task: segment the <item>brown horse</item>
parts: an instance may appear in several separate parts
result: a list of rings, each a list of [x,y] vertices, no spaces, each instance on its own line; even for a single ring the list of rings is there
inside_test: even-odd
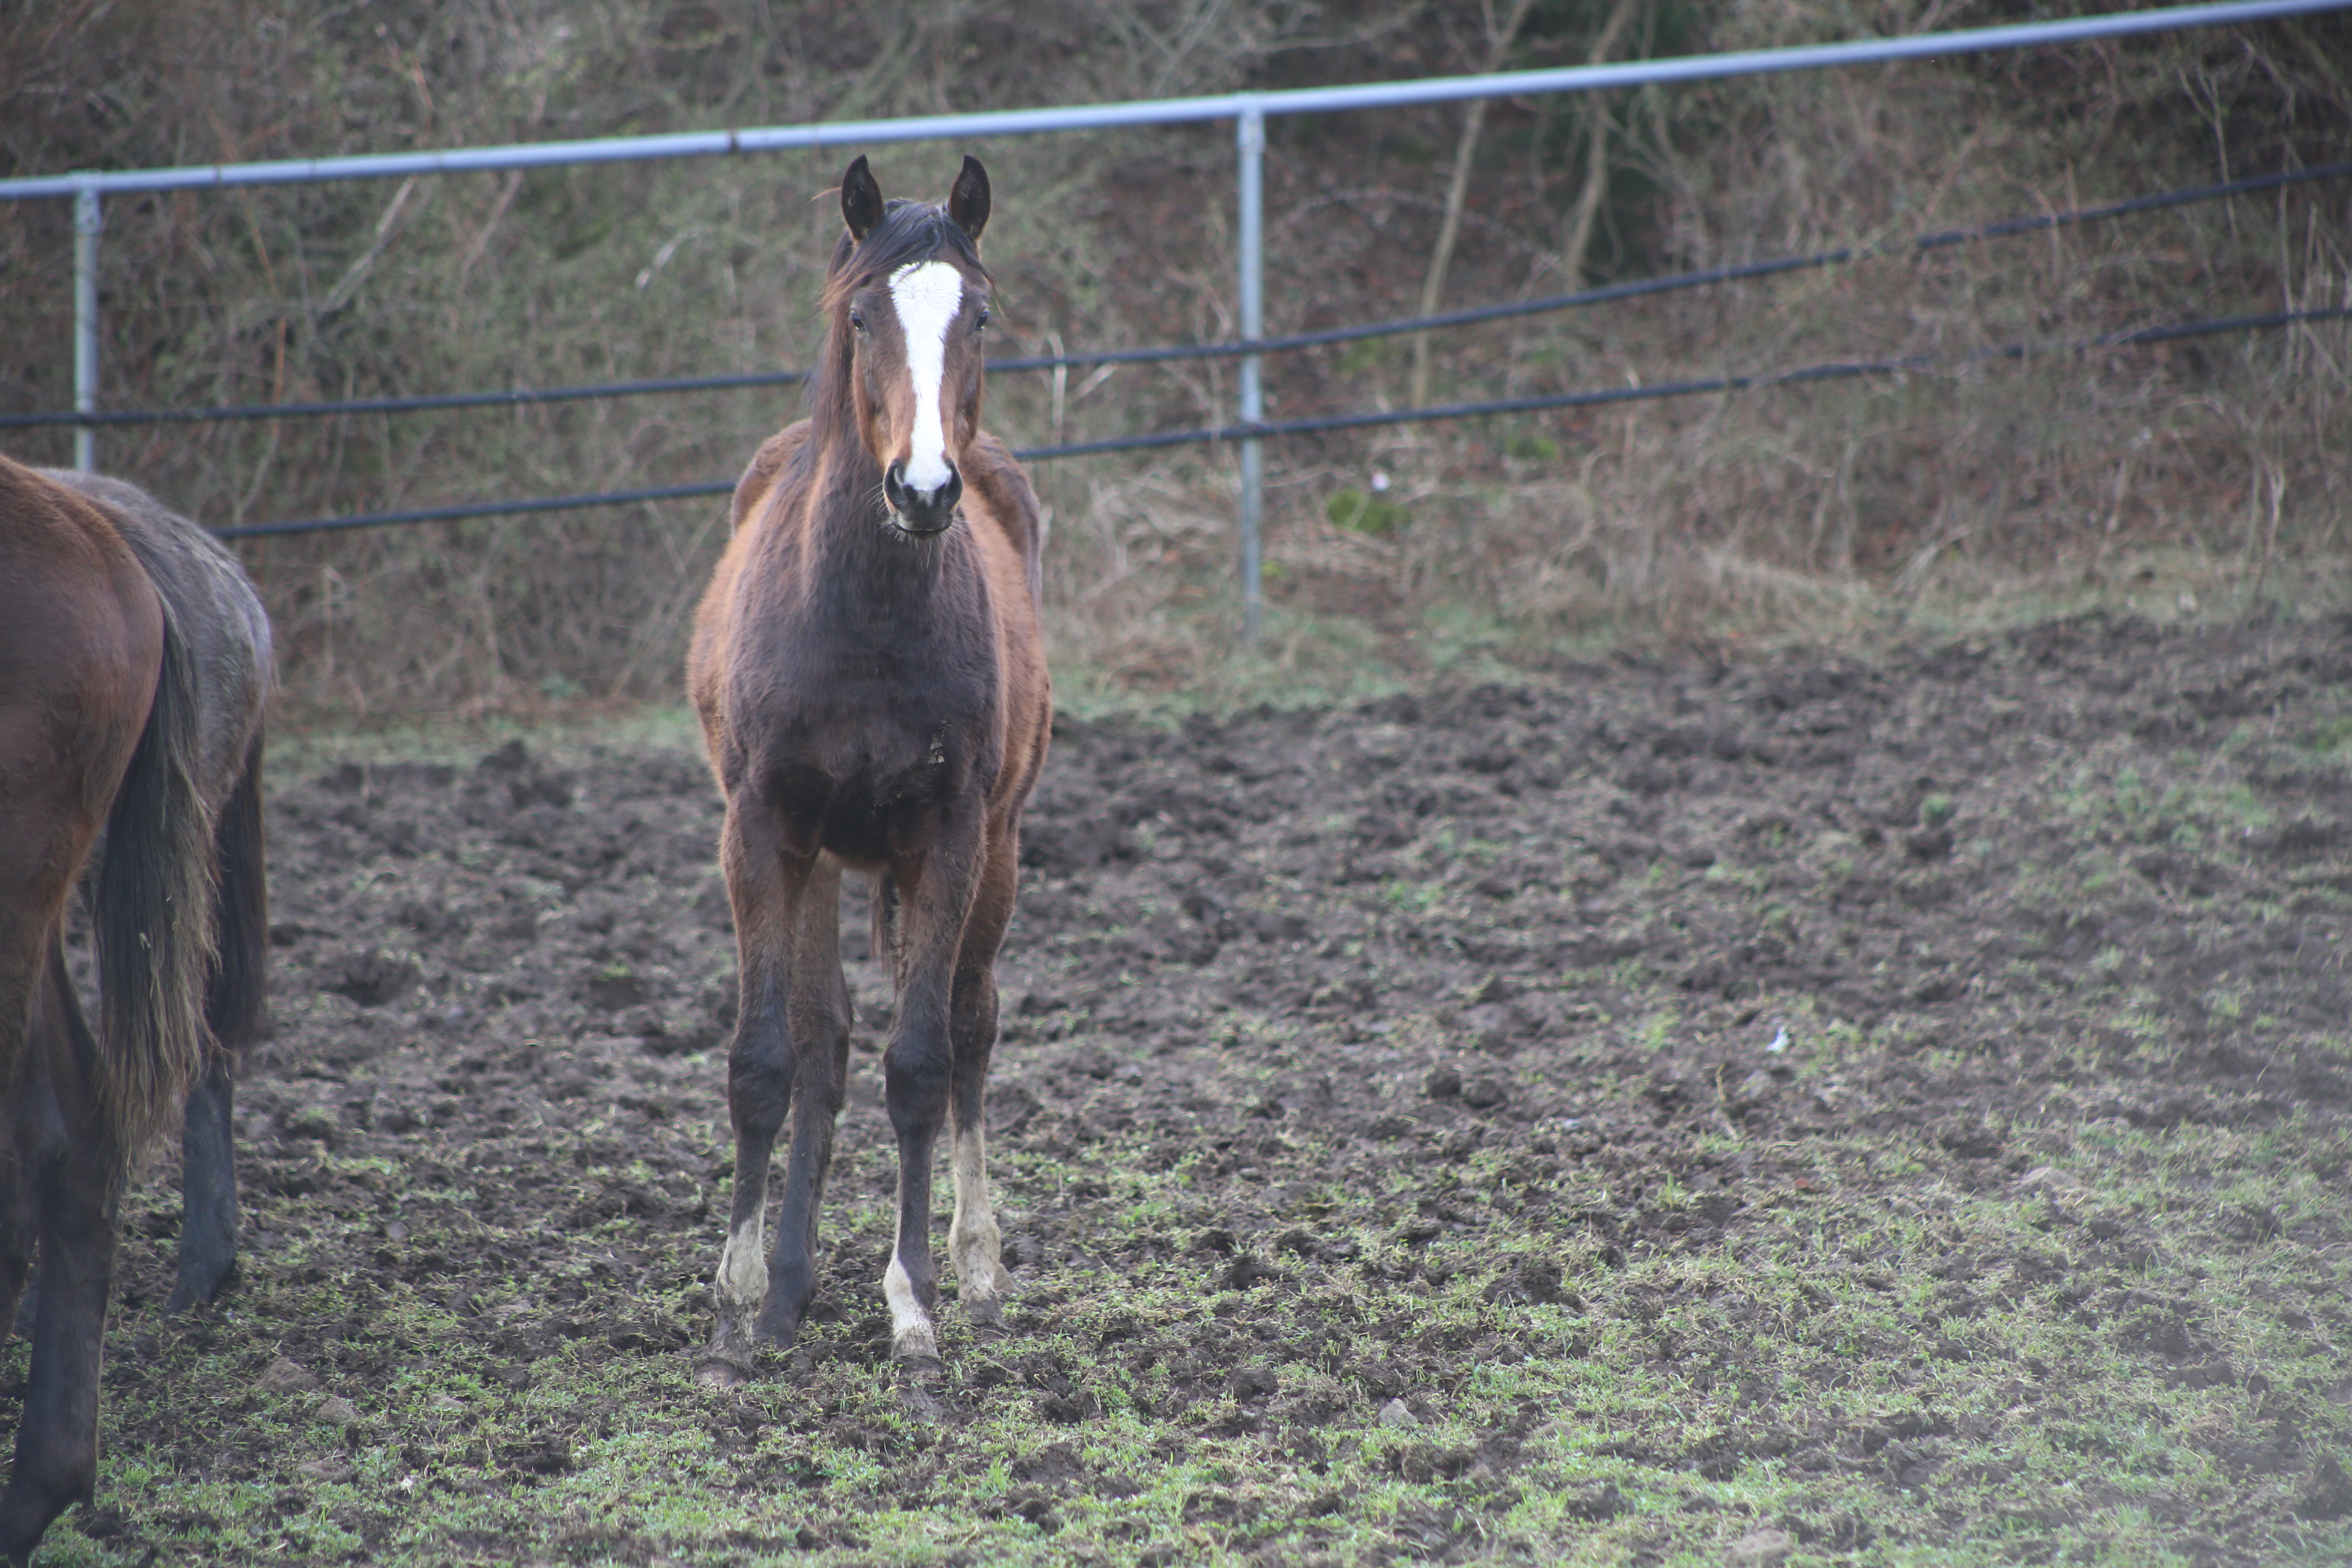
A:
[[[976,249],[991,203],[985,170],[968,157],[944,205],[886,200],[862,156],[849,166],[839,193],[845,226],[827,272],[827,337],[808,392],[810,416],[764,443],[734,493],[732,538],[700,606],[687,674],[727,808],[720,847],[739,943],[740,1007],[728,1086],[737,1146],[731,1224],[718,1271],[719,1326],[700,1374],[723,1385],[748,1376],[753,1340],[789,1344],[814,1295],[817,1212],[844,1092],[852,1010],[839,959],[838,888],[845,868],[874,873],[876,952],[895,960],[896,1018],[885,1061],[887,1103],[900,1161],[896,1241],[884,1280],[897,1359],[928,1370],[939,1361],[929,1228],[932,1156],[943,1121],[951,1132],[955,1212],[948,1245],[965,1312],[976,1322],[996,1321],[1007,1286],[985,1175],[982,1094],[998,1026],[993,965],[1015,899],[1018,816],[1043,763],[1052,711],[1039,616],[1041,524],[1034,489],[1003,446],[978,429],[992,279]],[[772,1148],[789,1113],[792,1126],[772,1258],[762,1259]]]
[[[211,1297],[235,1263],[236,1225],[230,1127],[232,1053],[257,1032],[266,942],[258,763],[271,641],[257,597],[233,558],[209,535],[128,485],[79,474],[31,470],[0,457],[0,1336],[11,1326],[38,1249],[30,1378],[0,1514],[0,1558],[22,1563],[57,1513],[91,1492],[96,1471],[98,1379],[121,1190],[129,1164],[185,1101],[186,1194],[174,1308]],[[92,1037],[64,964],[65,908],[87,865],[101,1007],[100,1031]]]

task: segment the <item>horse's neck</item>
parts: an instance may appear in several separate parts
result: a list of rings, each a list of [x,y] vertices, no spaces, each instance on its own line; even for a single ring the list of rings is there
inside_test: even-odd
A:
[[[860,444],[850,453],[821,465],[802,504],[793,546],[803,582],[817,605],[856,609],[860,616],[919,614],[953,574],[950,562],[961,546],[951,537],[919,541],[897,535],[882,514],[880,469]]]

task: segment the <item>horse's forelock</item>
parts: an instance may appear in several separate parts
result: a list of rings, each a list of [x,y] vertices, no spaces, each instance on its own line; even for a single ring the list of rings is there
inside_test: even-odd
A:
[[[837,312],[854,293],[885,281],[903,267],[929,260],[954,258],[983,279],[993,279],[981,260],[975,243],[936,205],[901,198],[888,202],[883,220],[859,243],[845,231],[829,268],[824,303],[828,315]]]

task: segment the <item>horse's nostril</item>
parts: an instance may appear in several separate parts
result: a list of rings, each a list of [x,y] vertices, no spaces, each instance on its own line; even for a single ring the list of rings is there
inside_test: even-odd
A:
[[[959,471],[953,463],[945,463],[946,476],[937,486],[921,489],[908,483],[905,460],[890,463],[884,473],[884,498],[902,527],[919,533],[938,532],[949,526],[957,511],[963,488]]]

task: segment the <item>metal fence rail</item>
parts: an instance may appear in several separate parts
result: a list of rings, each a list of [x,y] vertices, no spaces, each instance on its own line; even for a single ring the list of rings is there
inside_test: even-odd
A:
[[[1263,164],[1267,116],[1407,107],[1503,96],[1603,90],[2067,44],[2195,27],[2246,24],[2344,9],[2352,0],[2236,0],[2210,4],[1851,42],[1531,71],[1135,102],[362,156],[63,174],[0,180],[0,199],[70,198],[74,205],[76,412],[95,416],[99,378],[98,250],[107,195],[503,170],[693,157],[1233,120],[1236,126],[1239,206],[1239,430],[1261,426]],[[1256,434],[1238,437],[1242,479],[1241,531],[1244,635],[1255,639],[1262,616],[1257,542],[1263,451]],[[76,465],[92,468],[97,419],[76,422]]]

